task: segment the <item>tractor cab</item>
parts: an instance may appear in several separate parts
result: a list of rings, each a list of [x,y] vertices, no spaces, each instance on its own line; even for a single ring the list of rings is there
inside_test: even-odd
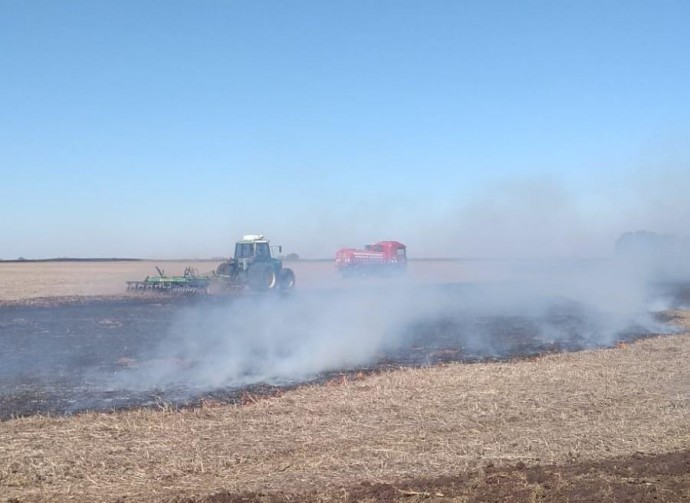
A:
[[[253,258],[255,254],[255,244],[253,243],[237,242],[236,245],[234,257],[236,260]]]
[[[234,259],[238,261],[247,260],[261,262],[269,262],[273,260],[272,248],[268,240],[265,239],[263,235],[245,235],[242,240],[240,240],[236,243]],[[279,253],[283,248],[279,246]]]

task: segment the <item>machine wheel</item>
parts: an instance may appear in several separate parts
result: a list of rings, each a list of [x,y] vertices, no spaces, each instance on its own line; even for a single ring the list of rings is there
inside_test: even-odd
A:
[[[278,283],[279,289],[284,292],[290,291],[294,288],[295,282],[295,276],[292,270],[288,268],[282,268],[279,274]]]
[[[276,273],[274,268],[270,266],[266,266],[255,271],[252,277],[251,285],[252,289],[259,291],[266,291],[274,288],[277,282]]]

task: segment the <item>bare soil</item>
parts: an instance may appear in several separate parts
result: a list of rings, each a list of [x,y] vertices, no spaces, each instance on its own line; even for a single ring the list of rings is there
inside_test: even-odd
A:
[[[636,454],[597,461],[571,462],[559,465],[528,465],[522,462],[497,466],[490,462],[480,469],[447,476],[402,480],[395,483],[365,482],[344,488],[337,495],[325,495],[318,492],[294,493],[278,492],[271,494],[251,492],[241,493],[219,492],[205,497],[179,497],[176,501],[212,503],[232,503],[249,502],[272,503],[295,501],[314,503],[327,501],[356,502],[410,502],[414,503],[431,501],[448,502],[504,502],[564,501],[571,502],[620,501],[631,502],[677,502],[690,500],[690,453],[686,451],[655,455]]]

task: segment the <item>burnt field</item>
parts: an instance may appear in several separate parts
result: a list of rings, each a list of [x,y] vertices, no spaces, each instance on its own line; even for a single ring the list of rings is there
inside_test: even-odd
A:
[[[72,414],[86,410],[107,411],[142,407],[159,408],[194,406],[209,400],[224,403],[239,403],[275,394],[306,383],[321,382],[402,367],[423,367],[445,362],[478,362],[522,359],[548,353],[605,347],[673,330],[661,324],[663,314],[620,317],[567,298],[526,295],[518,302],[514,293],[521,285],[492,286],[452,284],[402,289],[393,295],[384,288],[338,290],[326,289],[298,292],[288,297],[260,297],[232,298],[136,297],[106,298],[33,305],[17,303],[0,307],[0,354],[4,355],[0,373],[0,419],[39,414]],[[683,285],[657,285],[652,296],[664,299],[666,308],[687,306],[689,288]],[[506,298],[501,297],[506,290],[513,292]]]

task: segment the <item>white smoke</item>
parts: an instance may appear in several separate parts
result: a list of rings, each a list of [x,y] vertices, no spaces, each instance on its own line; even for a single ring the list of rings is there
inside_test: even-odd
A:
[[[270,295],[250,295],[232,300],[225,299],[201,303],[179,310],[163,342],[136,367],[119,375],[119,386],[135,389],[182,387],[204,390],[225,387],[239,387],[254,383],[287,384],[309,379],[325,371],[351,369],[374,364],[390,355],[403,355],[417,346],[426,346],[428,350],[452,348],[487,357],[501,352],[496,343],[518,346],[523,337],[556,344],[576,341],[587,346],[610,345],[630,329],[639,333],[669,331],[653,321],[649,310],[658,299],[650,297],[643,280],[617,261],[517,262],[524,277],[520,281],[479,284],[421,284],[410,278],[395,278],[372,285],[363,280],[355,287],[343,289],[303,289],[286,298]],[[493,334],[497,329],[503,334],[499,340]]]

